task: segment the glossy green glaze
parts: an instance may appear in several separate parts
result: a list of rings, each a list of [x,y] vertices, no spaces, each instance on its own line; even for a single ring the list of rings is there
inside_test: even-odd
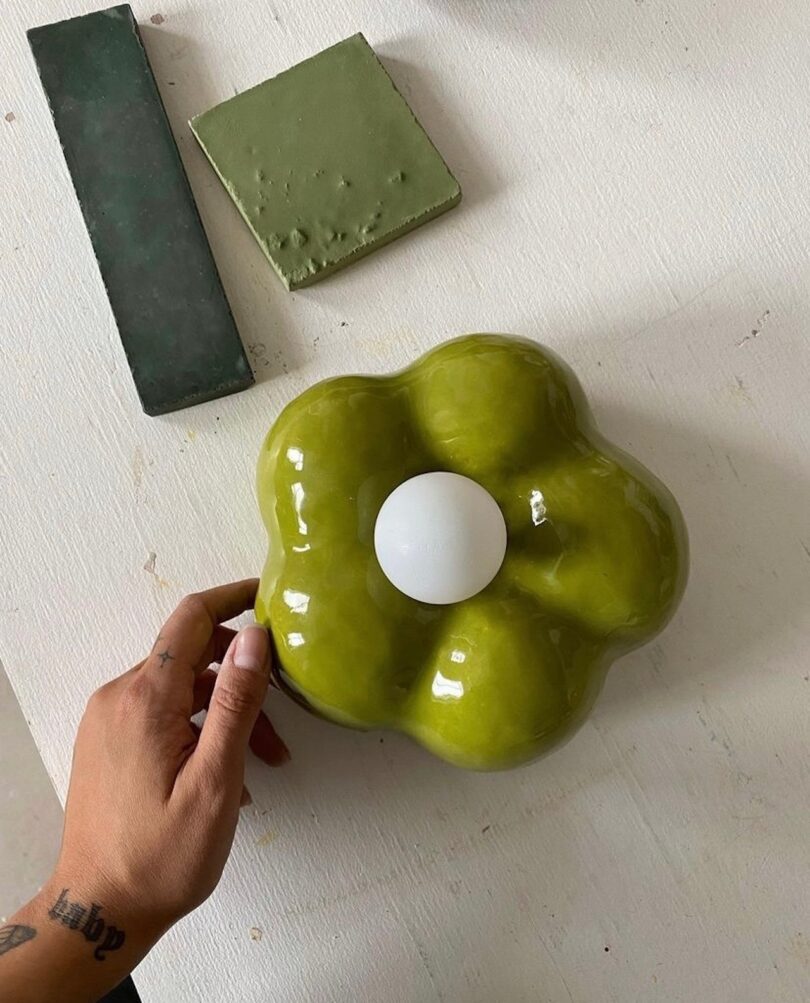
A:
[[[402,730],[448,761],[472,769],[508,768],[535,758],[566,738],[589,712],[613,659],[650,639],[668,621],[684,588],[687,565],[687,532],[674,499],[660,481],[596,433],[584,396],[572,372],[552,354],[529,341],[497,335],[474,335],[446,343],[393,377],[345,377],[317,384],[287,406],[268,435],[258,463],[258,494],[270,546],[257,601],[257,618],[272,628],[285,684],[311,708],[338,723],[361,728],[389,727]],[[493,581],[473,598],[450,606],[433,606],[405,597],[385,577],[374,554],[373,533],[378,511],[393,488],[414,475],[437,470],[455,471],[479,482],[499,503],[508,527],[507,557]]]

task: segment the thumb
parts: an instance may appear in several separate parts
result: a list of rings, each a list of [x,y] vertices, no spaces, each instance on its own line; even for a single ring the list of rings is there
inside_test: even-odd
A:
[[[229,646],[218,674],[196,751],[201,760],[215,760],[221,768],[234,767],[244,762],[245,751],[268,688],[270,673],[270,649],[268,631],[258,623],[241,629]]]

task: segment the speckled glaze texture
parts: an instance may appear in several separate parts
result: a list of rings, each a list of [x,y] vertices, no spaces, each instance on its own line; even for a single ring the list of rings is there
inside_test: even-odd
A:
[[[657,479],[597,433],[576,377],[560,360],[531,341],[498,335],[473,335],[445,343],[402,372],[388,377],[344,377],[317,384],[287,406],[265,440],[258,465],[258,495],[270,545],[256,606],[257,618],[272,628],[285,686],[311,709],[338,723],[359,728],[393,728],[408,733],[437,755],[462,767],[483,770],[513,767],[540,756],[569,736],[591,709],[612,660],[660,632],[674,610],[686,584],[687,533],[675,499]],[[376,559],[373,542],[375,519],[388,493],[409,477],[439,469],[466,475],[481,484],[499,503],[508,528],[507,557],[493,581],[475,597],[451,606],[432,606],[407,598],[386,579]]]

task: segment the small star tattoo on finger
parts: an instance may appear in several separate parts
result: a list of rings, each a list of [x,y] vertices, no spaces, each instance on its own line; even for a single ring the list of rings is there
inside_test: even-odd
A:
[[[165,665],[168,660],[172,660],[175,658],[170,653],[168,649],[165,650],[157,654],[157,658],[161,660],[161,666],[165,666]]]

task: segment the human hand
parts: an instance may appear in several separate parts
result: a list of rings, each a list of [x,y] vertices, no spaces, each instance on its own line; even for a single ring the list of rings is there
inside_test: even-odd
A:
[[[138,666],[99,689],[91,698],[78,732],[66,809],[64,839],[57,870],[62,886],[76,885],[78,875],[94,875],[106,900],[139,922],[169,925],[206,899],[218,882],[231,847],[243,794],[245,754],[248,744],[271,765],[281,765],[289,755],[261,709],[270,677],[269,636],[262,626],[249,626],[238,634],[220,624],[253,606],[257,581],[247,580],[186,597],[162,628],[149,656]],[[189,718],[207,707],[206,719],[199,734]],[[207,667],[213,662],[223,662],[218,675]]]
[[[82,949],[90,964],[120,980],[171,924],[204,901],[218,883],[232,844],[240,806],[247,798],[243,785],[246,750],[249,746],[270,765],[281,765],[290,755],[261,709],[270,678],[270,648],[267,630],[255,624],[237,633],[221,624],[252,606],[258,581],[247,580],[186,597],[165,624],[146,660],[97,690],[89,701],[76,738],[61,850],[55,873],[38,897],[16,917],[21,929],[61,936],[70,953]],[[204,708],[208,712],[200,730],[189,719]],[[211,662],[222,662],[218,675],[208,668]],[[28,944],[13,952],[22,959]],[[94,991],[109,980],[91,982]]]

